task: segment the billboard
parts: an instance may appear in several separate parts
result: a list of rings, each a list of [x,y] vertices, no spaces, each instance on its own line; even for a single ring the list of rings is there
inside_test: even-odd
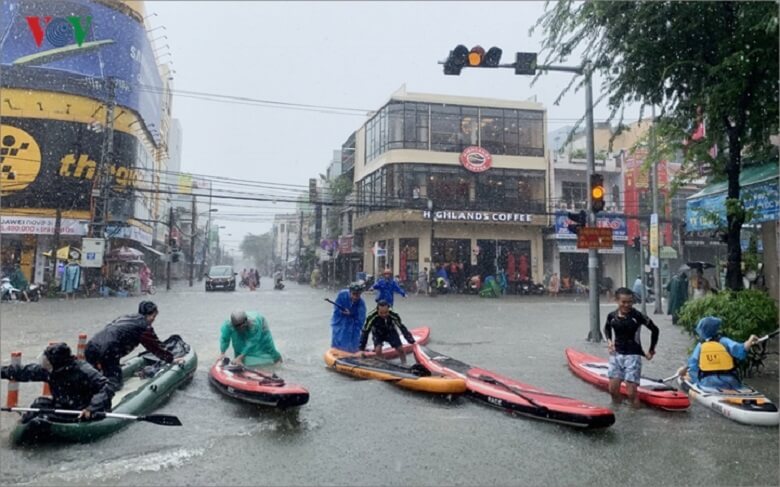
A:
[[[111,8],[110,3],[84,0],[3,0],[0,4],[0,61],[2,65],[2,87],[28,89],[68,93],[105,101],[109,98],[106,80],[113,77],[116,85],[115,94],[117,103],[138,113],[159,144],[159,133],[153,128],[160,124],[163,86],[152,49],[143,24],[122,12],[122,8]]]
[[[3,208],[59,208],[65,210],[90,210],[92,191],[98,170],[104,136],[87,129],[87,124],[54,120],[19,118],[3,116],[0,128],[0,184]],[[114,135],[114,159],[107,164],[113,179],[112,190],[119,200],[132,199],[131,188],[146,175],[134,167],[139,149],[137,138],[115,130]]]
[[[620,214],[600,213],[596,221],[599,228],[608,228],[612,229],[613,240],[618,241],[623,241],[627,240],[627,229],[626,220],[624,216]],[[568,218],[568,212],[564,211],[555,211],[554,234],[556,239],[575,239],[578,237],[567,229],[568,225],[576,223]]]

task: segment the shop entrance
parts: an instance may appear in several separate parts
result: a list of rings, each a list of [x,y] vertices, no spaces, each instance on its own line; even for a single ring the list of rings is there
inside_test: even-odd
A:
[[[560,252],[561,292],[567,292],[573,289],[575,280],[587,285],[588,277],[588,253],[568,253]]]

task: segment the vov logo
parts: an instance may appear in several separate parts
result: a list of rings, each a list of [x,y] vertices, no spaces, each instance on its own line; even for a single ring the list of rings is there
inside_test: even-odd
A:
[[[62,17],[42,16],[28,16],[26,19],[31,33],[37,46],[41,47],[44,37],[52,45],[56,47],[62,47],[69,44],[73,41],[80,47],[83,43],[90,29],[92,17],[90,16],[83,17],[77,16]]]

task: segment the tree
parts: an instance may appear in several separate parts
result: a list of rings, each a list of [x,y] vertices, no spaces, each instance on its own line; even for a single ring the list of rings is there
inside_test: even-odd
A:
[[[245,259],[252,259],[256,267],[263,268],[272,257],[273,237],[271,233],[267,233],[260,235],[249,234],[245,235],[240,245],[240,249]]]
[[[660,144],[648,157],[655,161],[685,145],[685,166],[689,169],[701,164],[708,164],[728,181],[726,242],[728,246],[726,286],[734,291],[742,288],[740,232],[747,215],[740,198],[739,178],[744,156],[760,162],[773,153],[769,137],[778,132],[778,10],[775,2],[654,2],[587,2],[560,0],[536,22],[544,30],[542,64],[565,61],[577,48],[582,50],[584,59],[590,60],[594,71],[603,77],[601,99],[607,98],[612,118],[620,111],[629,103],[641,103],[641,113],[649,105],[660,107],[660,114],[655,121]],[[690,135],[705,120],[707,124],[707,135],[694,142]],[[720,149],[717,155],[709,149],[714,147]]]

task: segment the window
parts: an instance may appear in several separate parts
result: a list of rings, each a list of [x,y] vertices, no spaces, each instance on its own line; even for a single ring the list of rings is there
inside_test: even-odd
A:
[[[388,135],[386,149],[382,150],[383,153],[385,150],[400,149],[404,147],[404,105],[401,103],[397,103],[391,104],[387,107],[388,118],[387,116],[388,129],[387,134]]]
[[[452,152],[460,152],[459,136],[461,128],[460,108],[458,106],[446,105],[431,106],[431,150],[435,151]]]
[[[504,128],[503,111],[500,109],[481,109],[480,114],[480,126],[481,130],[480,145],[493,154],[504,154]]]
[[[562,202],[570,209],[583,209],[586,207],[587,199],[587,185],[583,182],[562,181]]]

